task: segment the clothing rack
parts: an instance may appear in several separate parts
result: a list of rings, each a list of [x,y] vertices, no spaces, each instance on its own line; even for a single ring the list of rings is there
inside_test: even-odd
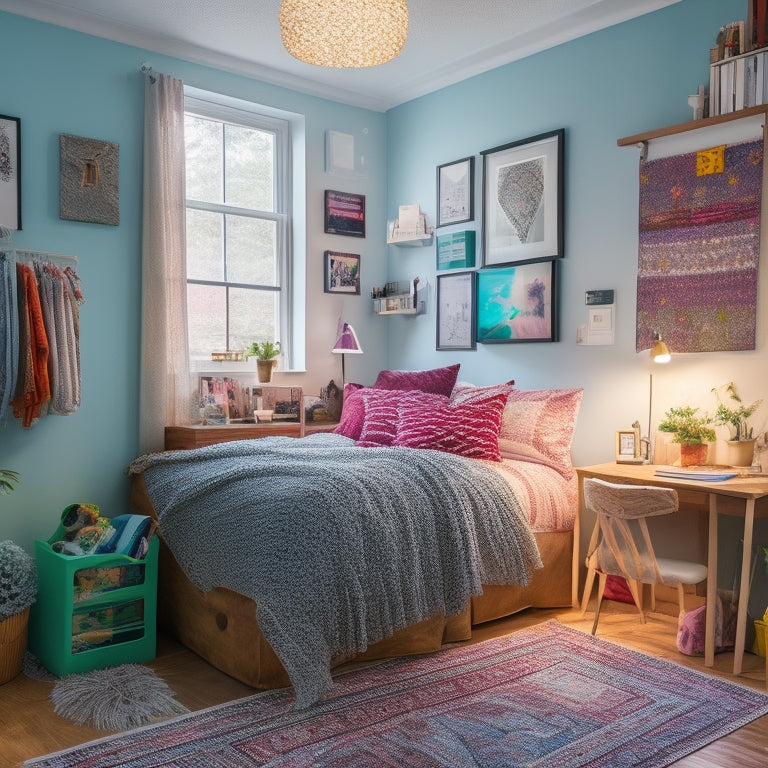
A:
[[[36,251],[16,248],[15,250],[18,260],[24,261],[31,260],[54,262],[66,262],[77,263],[78,259],[77,255],[69,255],[40,251]]]

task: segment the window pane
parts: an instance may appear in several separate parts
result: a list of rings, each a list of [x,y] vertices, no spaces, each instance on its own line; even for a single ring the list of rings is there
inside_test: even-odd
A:
[[[239,216],[229,215],[226,217],[227,245],[226,255],[227,267],[227,278],[229,282],[277,286],[278,280],[276,258],[276,222]]]
[[[223,125],[219,122],[185,114],[186,191],[186,195],[188,199],[219,203],[223,203],[223,151],[222,147]]]
[[[225,202],[239,207],[274,212],[273,190],[274,180],[274,135],[265,131],[234,125],[225,125]]]
[[[210,360],[211,351],[224,351],[228,348],[226,340],[226,291],[224,287],[187,284],[187,302],[190,356],[190,360]]]
[[[187,209],[186,219],[187,273],[187,279],[221,281],[225,280],[224,269],[223,242],[223,218],[221,214],[191,209]]]
[[[262,291],[247,289],[232,288],[229,293],[230,299],[230,349],[243,349],[249,347],[253,341],[274,341],[278,339],[278,333],[276,325],[278,292],[274,291]]]

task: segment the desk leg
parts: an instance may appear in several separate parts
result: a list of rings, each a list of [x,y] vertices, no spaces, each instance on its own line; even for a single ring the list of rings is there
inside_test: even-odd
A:
[[[755,503],[754,499],[746,499],[745,508],[743,543],[743,550],[739,591],[733,674],[737,675],[741,674],[746,632],[746,622],[750,588],[750,563],[752,547]]]
[[[715,621],[717,594],[718,529],[717,497],[715,493],[709,493],[708,547],[706,611],[705,632],[705,667],[714,667],[715,643]]]

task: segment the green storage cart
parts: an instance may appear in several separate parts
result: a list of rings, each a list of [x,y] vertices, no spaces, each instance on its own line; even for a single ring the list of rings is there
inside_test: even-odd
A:
[[[37,598],[30,612],[29,649],[54,675],[61,676],[130,663],[138,663],[154,659],[156,651],[157,578],[159,539],[153,536],[146,557],[140,560],[117,554],[73,556],[59,554],[52,549],[51,543],[60,539],[60,531],[48,541],[37,541],[35,545],[39,584]]]

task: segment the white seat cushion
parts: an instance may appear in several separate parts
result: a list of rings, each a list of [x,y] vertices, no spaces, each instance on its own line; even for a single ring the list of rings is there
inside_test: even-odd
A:
[[[657,558],[657,563],[664,582],[667,583],[680,583],[690,585],[699,583],[703,581],[707,578],[707,567],[703,564],[674,559],[662,558]]]

